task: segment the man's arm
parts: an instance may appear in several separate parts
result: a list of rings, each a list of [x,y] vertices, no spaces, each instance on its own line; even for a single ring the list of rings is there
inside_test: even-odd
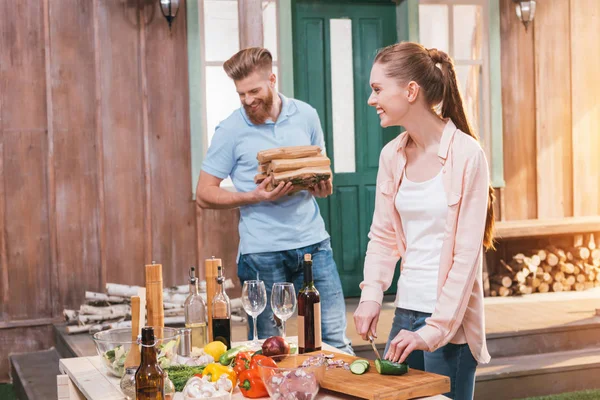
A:
[[[220,185],[223,179],[214,176],[204,171],[201,171],[196,191],[196,202],[199,207],[206,209],[228,209],[235,208],[246,205],[255,204],[264,201],[274,201],[289,193],[292,189],[292,185],[289,181],[287,184],[281,183],[271,192],[266,191],[267,185],[271,179],[270,177],[266,179],[254,190],[250,192],[232,192],[221,188]]]

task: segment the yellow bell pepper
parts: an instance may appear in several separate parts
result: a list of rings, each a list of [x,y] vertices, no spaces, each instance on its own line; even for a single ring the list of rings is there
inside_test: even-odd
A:
[[[206,376],[208,375],[211,382],[216,382],[224,373],[227,377],[232,383],[235,388],[237,381],[237,376],[236,372],[232,368],[228,366],[224,366],[219,363],[209,363],[204,369],[201,376]]]

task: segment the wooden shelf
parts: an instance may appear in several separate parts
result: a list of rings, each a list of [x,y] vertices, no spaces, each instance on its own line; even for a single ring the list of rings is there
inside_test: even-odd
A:
[[[499,239],[540,236],[594,232],[600,232],[600,216],[587,216],[585,217],[569,217],[553,219],[545,219],[505,221],[497,221],[496,224],[495,236]]]

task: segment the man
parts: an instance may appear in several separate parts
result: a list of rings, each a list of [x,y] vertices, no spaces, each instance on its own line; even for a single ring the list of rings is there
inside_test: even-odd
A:
[[[350,343],[345,334],[346,324],[345,306],[340,279],[332,254],[329,235],[326,231],[315,197],[326,197],[332,193],[332,181],[322,182],[310,190],[292,193],[292,183],[281,183],[271,191],[267,191],[270,177],[257,186],[254,181],[258,166],[257,152],[271,148],[302,145],[318,145],[324,150],[324,138],[316,110],[304,102],[287,98],[276,91],[276,77],[272,71],[272,55],[265,48],[248,48],[237,53],[224,64],[225,73],[233,80],[242,105],[217,127],[203,164],[197,188],[197,203],[200,207],[213,209],[240,208],[238,276],[242,282],[259,278],[264,281],[267,292],[267,308],[257,319],[258,336],[262,338],[280,334],[270,303],[271,290],[274,282],[293,282],[297,293],[303,284],[303,255],[312,253],[314,282],[321,296],[322,330],[323,341],[344,351],[352,353]],[[220,188],[221,181],[230,175],[237,192],[232,192]],[[249,324],[252,333],[254,320],[250,319]]]

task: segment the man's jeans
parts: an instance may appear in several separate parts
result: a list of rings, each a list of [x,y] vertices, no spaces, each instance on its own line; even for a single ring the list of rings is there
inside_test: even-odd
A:
[[[346,322],[346,308],[340,280],[330,244],[330,238],[319,243],[298,249],[282,251],[241,255],[238,265],[238,276],[241,282],[258,279],[264,281],[267,294],[267,307],[257,318],[258,335],[260,339],[282,334],[275,321],[270,302],[271,293],[273,284],[277,282],[293,282],[297,295],[303,284],[303,260],[305,254],[311,254],[313,262],[313,277],[315,285],[320,294],[322,319],[322,340],[326,343],[348,353],[353,354],[349,339],[345,336]],[[249,340],[252,340],[254,320],[249,316]]]
[[[413,351],[406,360],[410,368],[426,371],[450,377],[452,390],[444,395],[453,399],[462,400],[468,400],[473,398],[475,382],[475,373],[477,364],[467,344],[455,344],[449,343],[433,352],[426,352],[419,350]],[[383,357],[387,352],[391,341],[401,330],[416,331],[425,325],[425,320],[432,314],[397,308],[395,314],[391,331]]]

